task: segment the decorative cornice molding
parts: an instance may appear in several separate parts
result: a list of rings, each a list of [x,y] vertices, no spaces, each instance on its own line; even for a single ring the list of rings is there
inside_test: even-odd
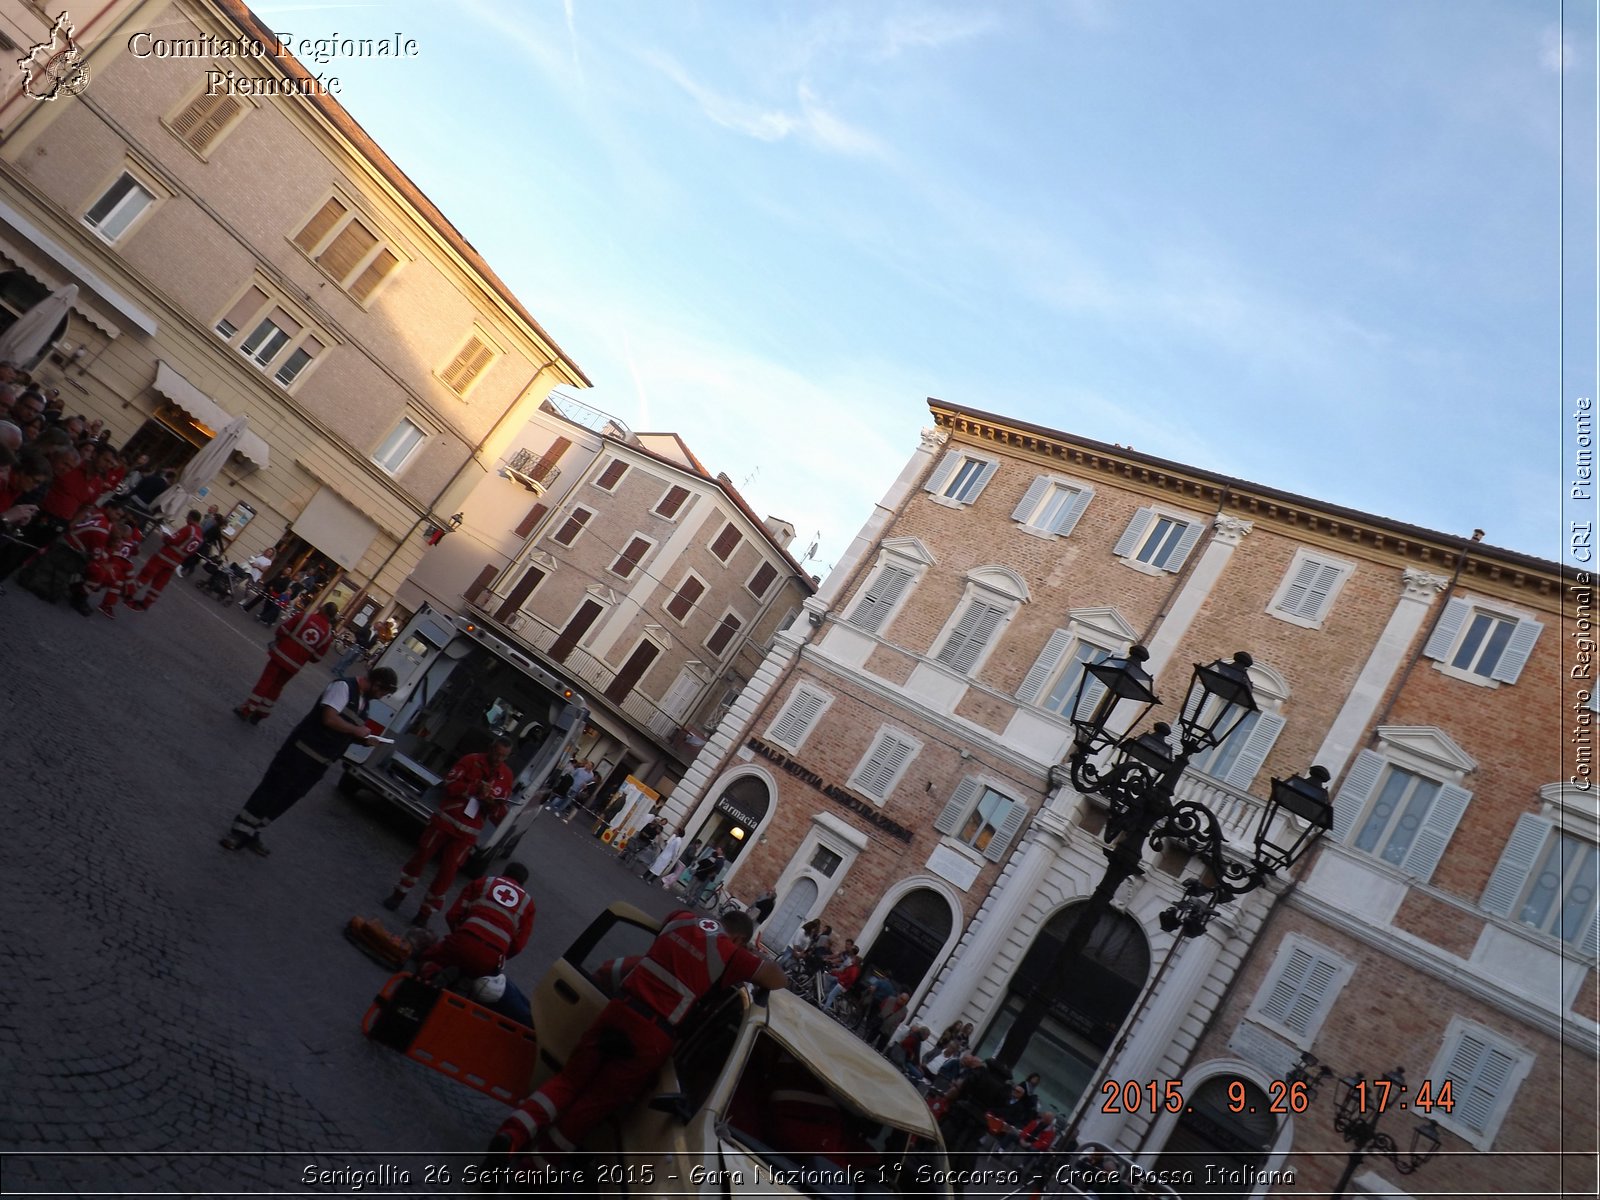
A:
[[[930,452],[935,451],[947,443],[950,436],[949,430],[940,428],[923,428],[920,432],[920,448]]]
[[[1429,602],[1449,584],[1448,577],[1432,573],[1416,568],[1405,568],[1402,575],[1404,586],[1403,598]]]
[[[1214,523],[1214,541],[1229,546],[1237,546],[1246,534],[1250,533],[1254,528],[1254,521],[1223,514],[1216,517]]]

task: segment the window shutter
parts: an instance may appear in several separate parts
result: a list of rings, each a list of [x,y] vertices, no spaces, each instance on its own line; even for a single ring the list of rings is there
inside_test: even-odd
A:
[[[1333,825],[1330,832],[1335,841],[1345,842],[1376,786],[1385,764],[1385,758],[1370,750],[1363,750],[1357,757],[1334,801]]]
[[[947,452],[934,469],[925,485],[923,490],[936,494],[941,492],[954,472],[962,457],[961,451],[952,449]]]
[[[611,566],[613,572],[626,578],[631,576],[650,548],[650,543],[641,538],[635,537],[629,541],[628,545]]]
[[[1283,1022],[1286,1028],[1300,1034],[1308,1033],[1316,1017],[1323,1007],[1330,988],[1338,973],[1338,967],[1331,961],[1315,957],[1306,973],[1299,995],[1295,997]]]
[[[1487,1128],[1501,1094],[1507,1085],[1515,1060],[1509,1055],[1469,1032],[1464,1031],[1443,1073],[1451,1082],[1456,1107],[1450,1116],[1469,1128],[1481,1132]]]
[[[492,351],[474,334],[468,340],[449,365],[440,373],[445,382],[458,394],[462,394],[488,365],[492,358]]]
[[[998,466],[998,462],[988,462],[982,468],[970,492],[965,501],[968,504],[975,503],[990,480],[996,473]]]
[[[886,799],[895,777],[908,761],[914,747],[891,734],[885,734],[869,759],[857,773],[858,788],[866,794],[880,800]]]
[[[243,106],[241,100],[226,94],[207,95],[203,94],[173,119],[171,125],[173,130],[191,149],[203,155]]]
[[[1591,961],[1600,960],[1600,909],[1591,914],[1589,927],[1576,943],[1581,954]]]
[[[608,490],[613,489],[626,472],[628,464],[619,459],[614,458],[607,465],[596,482],[596,486]]]
[[[397,266],[399,261],[397,256],[385,248],[380,251],[350,286],[349,290],[352,296],[359,301],[365,301],[381,281]]]
[[[535,503],[514,530],[516,536],[525,538],[531,534],[533,530],[548,511],[547,506],[541,503]]]
[[[1072,500],[1058,516],[1052,532],[1063,537],[1070,535],[1086,509],[1093,494],[1093,489],[1085,487],[1077,491]]]
[[[587,510],[579,508],[575,510],[553,536],[553,540],[562,545],[570,546],[579,533],[585,526],[592,513]]]
[[[362,259],[378,244],[378,237],[359,220],[352,220],[345,226],[328,246],[317,256],[316,261],[336,280],[341,282],[348,278]]]
[[[1276,713],[1261,712],[1257,716],[1254,726],[1245,737],[1243,747],[1226,776],[1226,782],[1243,790],[1250,788],[1266,757],[1284,727],[1287,719]]]
[[[1141,507],[1135,514],[1130,523],[1115,545],[1113,551],[1114,555],[1120,557],[1129,557],[1137,550],[1146,531],[1154,515],[1153,510],[1147,507]]]
[[[1338,568],[1323,564],[1313,559],[1306,559],[1301,562],[1290,585],[1278,607],[1284,613],[1313,620],[1320,610],[1320,606],[1338,575]],[[1320,600],[1316,598],[1319,583],[1322,583]],[[1328,573],[1325,584],[1323,580],[1324,573]]]
[[[776,569],[769,563],[763,563],[746,586],[758,598],[763,597],[769,589],[777,574]]]
[[[1450,652],[1471,609],[1471,604],[1467,600],[1457,597],[1449,600],[1433,632],[1428,639],[1423,650],[1424,656],[1436,660],[1444,660]]]
[[[676,515],[689,495],[688,490],[681,486],[673,485],[659,503],[655,510],[658,515],[666,518],[670,518]]]
[[[1042,475],[1035,478],[1012,513],[1012,521],[1026,523],[1030,520],[1046,492],[1051,486],[1051,480]]]
[[[888,613],[912,581],[911,573],[895,566],[884,566],[878,572],[871,584],[856,603],[848,620],[852,624],[868,632],[878,632]]]
[[[558,436],[542,454],[529,473],[530,477],[536,481],[543,482],[560,459],[571,446],[570,439]]]
[[[346,215],[348,208],[337,199],[330,198],[293,239],[295,245],[306,253],[310,253],[332,229],[336,223]]]
[[[1510,918],[1536,861],[1553,827],[1551,821],[1532,813],[1520,816],[1482,895],[1480,906],[1486,911],[1504,918]]]
[[[967,776],[962,780],[934,823],[935,831],[947,834],[953,834],[959,830],[973,804],[980,785],[978,780],[972,776]]]
[[[223,323],[230,325],[236,331],[244,326],[268,301],[268,295],[259,288],[252,285],[232,307],[223,319]]]
[[[1026,805],[1016,800],[1010,800],[1010,807],[1004,820],[984,850],[984,856],[992,861],[999,861],[1016,835],[1027,815],[1028,810]]]
[[[808,735],[820,712],[826,699],[824,695],[802,688],[795,691],[768,731],[767,738],[796,752]]]
[[[1307,619],[1319,619],[1324,615],[1328,601],[1333,589],[1343,572],[1339,566],[1331,564],[1320,564],[1304,598],[1298,614]]]
[[[965,673],[971,670],[975,662],[989,642],[1005,614],[1004,610],[979,601],[972,601],[936,658],[958,672]]]
[[[680,621],[685,620],[693,608],[695,603],[704,591],[704,586],[698,578],[690,576],[683,581],[676,594],[666,603],[667,611]]]
[[[1191,521],[1186,526],[1166,565],[1167,571],[1176,572],[1181,570],[1203,530],[1203,522]]]
[[[1472,792],[1457,785],[1443,783],[1429,808],[1401,865],[1401,869],[1425,881],[1430,878],[1440,859],[1472,796]]]
[[[1491,676],[1495,680],[1509,684],[1515,684],[1543,628],[1542,623],[1530,620],[1519,620]]]
[[[719,560],[726,562],[737,547],[741,539],[738,528],[730,521],[719,533],[711,548],[713,553]]]
[[[1019,701],[1029,704],[1037,703],[1047,681],[1052,678],[1061,664],[1067,649],[1073,639],[1072,632],[1059,628],[1051,634],[1039,656],[1025,677],[1016,694]]]
[[[1287,1026],[1289,1017],[1298,996],[1315,960],[1314,956],[1299,946],[1294,946],[1287,949],[1274,976],[1271,987],[1257,1009],[1262,1016],[1275,1023]]]
[[[473,581],[463,593],[463,598],[469,601],[476,600],[488,586],[498,573],[498,568],[491,563],[483,567]]]
[[[734,635],[741,627],[742,623],[738,617],[730,613],[723,618],[706,643],[708,649],[714,654],[721,655],[732,639]]]

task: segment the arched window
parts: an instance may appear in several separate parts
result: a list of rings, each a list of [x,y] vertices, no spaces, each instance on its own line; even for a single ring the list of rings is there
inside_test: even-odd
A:
[[[1271,1114],[1269,1097],[1256,1083],[1234,1074],[1220,1074],[1205,1080],[1187,1096],[1185,1109],[1178,1117],[1156,1162],[1157,1170],[1183,1172],[1195,1181],[1182,1189],[1187,1197],[1214,1196],[1249,1197],[1257,1190],[1246,1182],[1245,1168],[1261,1168],[1265,1165],[1278,1133],[1278,1120]]]
[[[875,968],[893,979],[907,992],[915,991],[947,942],[952,926],[950,906],[943,896],[931,888],[919,887],[904,894],[885,917],[882,928],[865,955],[867,969]]]

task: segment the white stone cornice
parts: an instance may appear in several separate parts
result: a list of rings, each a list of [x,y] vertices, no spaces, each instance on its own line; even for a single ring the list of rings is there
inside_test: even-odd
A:
[[[931,452],[943,446],[948,442],[950,435],[948,430],[937,428],[923,428],[920,432],[920,441],[921,449]]]
[[[1403,598],[1428,603],[1448,585],[1448,578],[1415,568],[1405,568],[1402,576],[1404,584]]]
[[[1219,515],[1214,519],[1214,540],[1230,546],[1237,546],[1244,536],[1253,530],[1255,524],[1249,520],[1228,515]]]

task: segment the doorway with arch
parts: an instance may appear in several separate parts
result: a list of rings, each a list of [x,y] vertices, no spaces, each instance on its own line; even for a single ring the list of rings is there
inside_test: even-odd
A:
[[[894,980],[902,990],[914,995],[941,958],[953,928],[953,919],[949,900],[932,887],[916,887],[900,896],[883,919],[882,926],[863,956],[867,971],[876,970]]]

